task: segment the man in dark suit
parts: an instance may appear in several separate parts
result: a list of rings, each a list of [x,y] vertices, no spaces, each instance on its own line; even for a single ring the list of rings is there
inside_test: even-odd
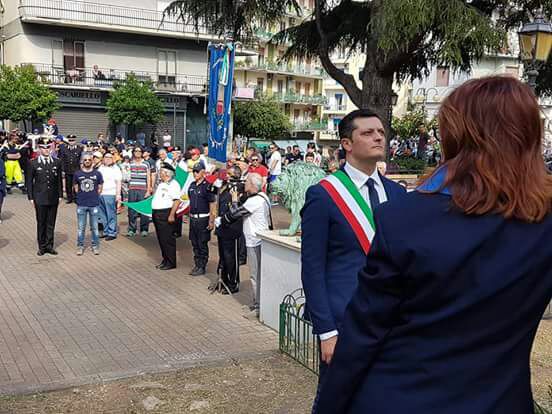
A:
[[[61,160],[50,157],[50,142],[43,142],[39,145],[40,151],[39,157],[32,161],[27,179],[28,198],[35,207],[37,223],[37,237],[39,249],[37,253],[40,257],[46,253],[54,255],[58,255],[54,247],[54,232],[57,213],[58,205],[63,193],[62,174]]]
[[[341,170],[312,187],[307,192],[305,205],[302,212],[302,279],[306,300],[306,316],[312,321],[315,334],[320,335],[320,385],[323,381],[325,373],[333,355],[345,309],[357,286],[357,274],[364,264],[375,232],[371,210],[389,200],[398,200],[406,194],[404,188],[379,174],[375,164],[385,156],[385,130],[378,114],[368,110],[356,110],[347,115],[339,124],[341,143],[346,155],[346,163]]]
[[[74,174],[80,167],[80,160],[82,152],[82,147],[76,144],[76,137],[73,133],[67,136],[68,143],[61,146],[59,154],[59,158],[62,164],[62,169],[65,176],[65,183],[66,199],[68,204],[73,202],[73,178]]]

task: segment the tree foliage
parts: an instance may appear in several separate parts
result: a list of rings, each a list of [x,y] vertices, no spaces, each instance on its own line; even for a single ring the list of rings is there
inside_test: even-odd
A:
[[[30,65],[18,66],[13,68],[9,66],[3,65],[0,68],[0,119],[7,119],[17,122],[30,120],[33,121],[43,121],[52,115],[60,106],[57,102],[57,94],[51,91],[49,87],[38,78],[34,68]]]
[[[234,134],[241,135],[250,138],[257,138],[271,141],[289,135],[291,130],[291,123],[277,102],[268,98],[263,98],[257,101],[243,102],[237,102],[234,114]]]
[[[408,139],[417,136],[419,132],[418,130],[420,125],[424,124],[429,131],[437,127],[437,119],[428,120],[425,111],[421,109],[416,109],[406,112],[401,118],[393,117],[392,122],[392,128],[396,135],[402,139]]]
[[[111,122],[115,124],[123,124],[132,125],[140,127],[146,124],[156,124],[162,120],[164,115],[165,110],[162,102],[154,92],[153,86],[151,82],[144,82],[137,79],[134,74],[128,74],[125,81],[115,85],[114,91],[111,92],[106,104],[108,116]]]
[[[548,0],[375,0],[368,1],[341,0],[315,0],[315,10],[298,24],[279,33],[271,39],[273,43],[290,45],[283,59],[311,56],[317,57],[328,74],[344,87],[352,101],[360,108],[373,107],[385,120],[390,105],[393,81],[426,76],[434,65],[443,65],[455,70],[470,71],[472,65],[486,54],[506,48],[507,30],[517,30],[524,21],[528,21],[532,13],[542,8],[547,16],[552,15],[552,2]],[[198,25],[205,24],[208,30],[220,35],[232,34],[234,39],[241,40],[255,32],[256,27],[263,27],[268,23],[287,20],[290,10],[299,10],[297,0],[175,0],[165,9],[165,14],[179,16],[184,20]],[[359,86],[352,75],[332,63],[330,56],[339,47],[350,53],[365,52],[366,58]]]

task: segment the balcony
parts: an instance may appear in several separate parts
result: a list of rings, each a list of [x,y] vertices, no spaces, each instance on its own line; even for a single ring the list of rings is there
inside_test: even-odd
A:
[[[314,105],[323,105],[327,103],[327,99],[325,95],[302,95],[291,92],[289,93],[273,93],[272,98],[280,102],[287,103],[295,104]]]
[[[327,130],[328,126],[327,121],[306,121],[298,120],[293,122],[293,129],[295,132],[310,131],[318,131]]]
[[[243,69],[262,72],[272,73],[276,73],[306,77],[312,77],[322,79],[324,75],[324,71],[323,70],[312,65],[301,65],[284,63],[266,62],[254,62],[245,60],[247,61],[240,61],[236,63],[236,69],[238,70]]]
[[[218,36],[208,31],[205,26],[200,26],[196,29],[194,25],[178,19],[174,16],[167,16],[163,20],[163,13],[159,11],[106,4],[72,0],[19,0],[19,13],[23,22],[75,27],[96,30],[139,33],[166,37],[211,40],[220,40]],[[249,40],[241,42],[245,46],[254,46],[256,42]]]
[[[328,113],[335,113],[346,112],[347,110],[347,106],[346,104],[342,104],[332,103],[333,104],[325,105],[324,107],[324,111]]]
[[[129,74],[134,74],[138,80],[152,82],[154,89],[159,92],[169,92],[177,94],[190,95],[206,95],[208,86],[206,77],[182,74],[162,74],[154,72],[120,70],[107,68],[98,68],[99,71],[95,72],[93,68],[78,68],[66,70],[61,66],[46,64],[27,64],[33,66],[38,76],[45,82],[53,86],[59,86],[94,89],[113,89],[116,84],[124,83]]]

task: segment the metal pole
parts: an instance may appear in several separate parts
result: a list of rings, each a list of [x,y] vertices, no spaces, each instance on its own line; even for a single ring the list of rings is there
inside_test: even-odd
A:
[[[173,136],[176,146],[176,102],[173,102]]]

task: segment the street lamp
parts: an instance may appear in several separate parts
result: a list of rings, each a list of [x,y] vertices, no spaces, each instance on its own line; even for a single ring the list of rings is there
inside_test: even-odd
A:
[[[519,37],[520,51],[520,58],[527,68],[527,73],[528,83],[534,90],[536,87],[536,81],[539,74],[539,70],[542,65],[547,62],[552,48],[552,24],[546,21],[540,13],[532,22],[526,23],[518,33]]]

